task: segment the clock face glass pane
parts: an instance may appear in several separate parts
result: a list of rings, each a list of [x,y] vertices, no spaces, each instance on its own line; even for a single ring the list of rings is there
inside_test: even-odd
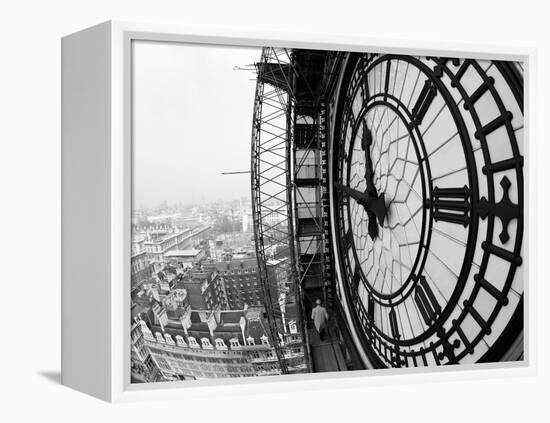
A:
[[[516,64],[492,61],[383,55],[349,55],[345,64],[347,78],[342,78],[332,122],[334,130],[332,147],[333,199],[341,286],[358,336],[372,361],[379,366],[393,367],[489,361],[504,340],[517,334],[523,303],[522,255],[523,207],[523,131],[522,68]]]

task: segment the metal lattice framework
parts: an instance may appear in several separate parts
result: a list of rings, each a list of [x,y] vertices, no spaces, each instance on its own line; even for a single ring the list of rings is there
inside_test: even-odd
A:
[[[252,198],[256,247],[261,282],[263,289],[266,314],[269,323],[270,341],[274,347],[282,373],[289,373],[289,366],[285,356],[280,334],[285,332],[281,318],[281,302],[287,303],[293,299],[288,297],[282,299],[278,297],[277,279],[270,275],[276,274],[278,270],[286,271],[301,315],[301,288],[296,278],[293,225],[292,219],[291,192],[288,188],[291,183],[290,171],[291,167],[290,159],[292,128],[293,81],[295,70],[292,65],[290,51],[285,49],[263,48],[261,59],[256,65],[257,79],[253,118],[251,172]],[[306,331],[301,327],[305,352],[307,350]],[[302,324],[303,320],[299,314],[297,324]]]
[[[294,296],[290,301],[295,301],[300,311],[299,322],[303,336],[303,346],[306,353],[307,367],[311,370],[308,333],[307,328],[306,303],[311,304],[321,294],[330,306],[333,300],[329,243],[328,216],[329,208],[326,165],[326,109],[319,85],[326,79],[327,70],[325,66],[326,52],[264,48],[260,62],[256,65],[258,76],[255,103],[252,154],[252,194],[255,222],[256,244],[260,270],[260,278],[264,287],[266,310],[274,343],[280,330],[280,323],[276,316],[280,313],[280,305],[273,296],[274,291],[273,280],[269,280],[266,262],[277,256],[288,257],[291,265],[289,275],[292,281]],[[278,355],[283,373],[288,370],[279,344]]]

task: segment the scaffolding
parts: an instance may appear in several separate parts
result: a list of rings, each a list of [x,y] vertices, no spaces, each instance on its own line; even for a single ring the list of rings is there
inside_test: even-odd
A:
[[[293,84],[297,74],[292,62],[290,49],[263,48],[261,59],[256,65],[257,77],[253,117],[251,169],[252,202],[256,249],[260,279],[263,290],[265,310],[270,332],[269,339],[275,350],[282,374],[295,372],[298,367],[285,356],[283,335],[286,331],[283,315],[286,305],[295,302],[298,310],[297,323],[301,330],[306,370],[311,371],[306,329],[304,325],[301,288],[297,278],[294,245],[293,211],[291,205],[291,192],[288,188],[291,184],[291,148],[293,104],[295,100]],[[281,292],[280,282],[274,276],[278,273],[278,267],[284,267],[281,271],[286,272],[289,288],[288,292]]]
[[[333,280],[329,236],[329,210],[327,184],[326,106],[320,94],[327,79],[327,52],[308,50],[294,50],[271,48],[263,48],[261,61],[256,64],[257,84],[254,111],[252,146],[252,195],[257,254],[265,300],[267,318],[270,323],[271,339],[275,346],[282,373],[293,372],[288,368],[280,342],[281,324],[281,300],[273,297],[275,282],[268,277],[267,264],[269,260],[287,257],[290,262],[289,273],[294,294],[289,296],[286,301],[295,301],[300,312],[298,319],[303,338],[307,369],[311,371],[310,350],[306,311],[311,308],[316,298],[322,298],[330,308],[333,304]]]

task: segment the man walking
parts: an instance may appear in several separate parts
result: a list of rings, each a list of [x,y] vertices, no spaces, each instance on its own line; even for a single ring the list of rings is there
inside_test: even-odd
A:
[[[324,341],[326,329],[326,323],[328,319],[328,314],[325,308],[321,304],[321,300],[317,298],[316,303],[316,307],[312,311],[311,317],[314,323],[315,327],[319,334],[320,340]]]

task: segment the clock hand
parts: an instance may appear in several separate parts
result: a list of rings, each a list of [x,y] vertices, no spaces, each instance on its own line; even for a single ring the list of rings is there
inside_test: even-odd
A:
[[[366,199],[367,195],[363,192],[335,182],[335,186],[340,190],[345,193],[349,196],[353,198],[359,203],[360,203]]]
[[[384,193],[376,197],[370,197],[373,198],[369,208],[369,211],[373,212],[375,216],[376,216],[381,227],[383,226],[384,221],[387,214],[387,207],[385,201],[385,195]]]
[[[378,229],[375,222],[375,215],[378,219],[380,226],[382,226],[387,212],[387,207],[385,203],[384,194],[379,196],[373,181],[374,174],[372,161],[370,155],[370,148],[372,144],[372,135],[365,119],[362,120],[362,131],[361,146],[364,151],[365,157],[365,169],[366,191],[372,197],[376,198],[377,200],[371,207],[367,208],[367,213],[369,217],[369,223],[368,232],[372,239],[378,236]]]
[[[365,176],[367,187],[367,191],[372,195],[377,196],[377,191],[374,185],[373,180],[374,172],[372,166],[372,161],[370,155],[370,148],[372,144],[372,135],[364,118],[362,122],[363,129],[362,133],[361,146],[364,151],[365,155]]]
[[[338,183],[335,183],[336,188],[353,198],[367,210],[375,215],[381,227],[382,226],[387,213],[384,194],[378,195],[371,195],[368,191],[363,192]],[[369,230],[370,235],[371,230]]]

